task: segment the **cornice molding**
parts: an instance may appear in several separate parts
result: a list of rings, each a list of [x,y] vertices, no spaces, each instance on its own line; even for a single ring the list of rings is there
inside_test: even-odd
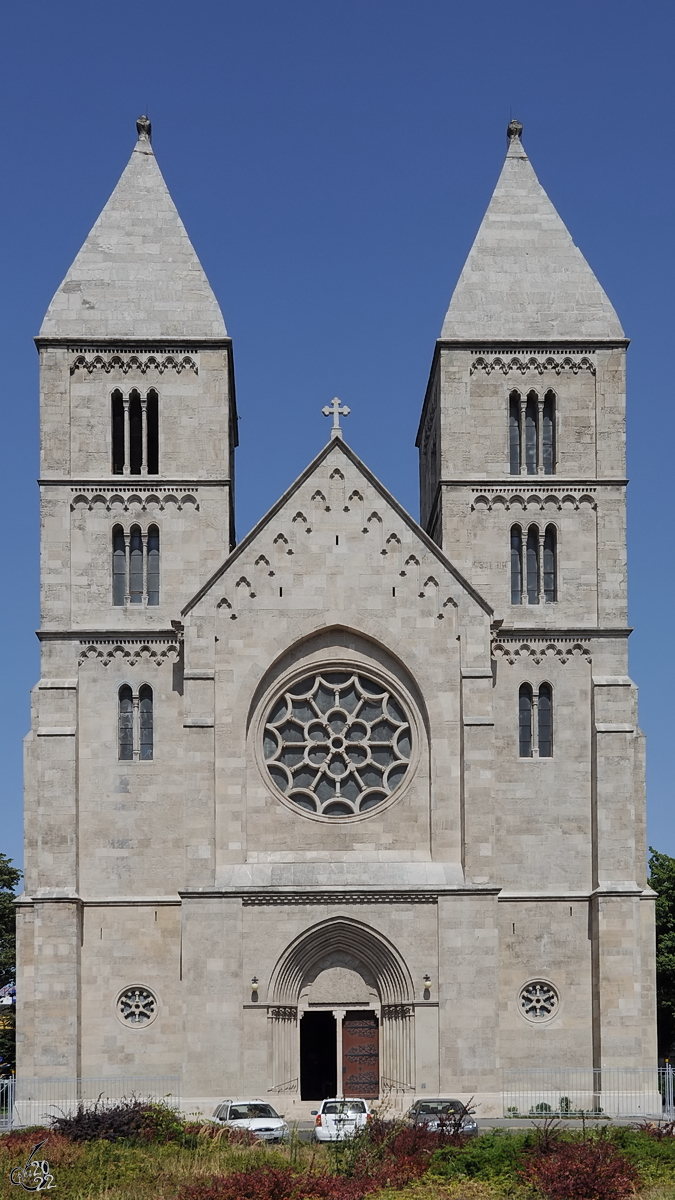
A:
[[[470,366],[469,373],[472,375],[481,370],[488,376],[496,370],[505,375],[515,371],[523,375],[533,372],[541,376],[546,372],[553,372],[558,376],[567,370],[576,375],[581,371],[587,371],[596,375],[596,364],[591,355],[593,351],[577,353],[574,358],[570,353],[526,351],[517,354],[486,352],[476,356]]]
[[[78,354],[70,365],[71,377],[79,370],[83,370],[90,374],[100,369],[107,374],[119,370],[125,375],[132,371],[136,371],[145,375],[149,370],[154,370],[161,375],[168,370],[172,370],[179,374],[185,370],[192,371],[195,375],[199,375],[199,367],[192,355],[178,352],[173,354],[152,354],[142,357],[136,353],[112,352],[106,356],[100,353],[92,353],[88,358],[86,354]]]

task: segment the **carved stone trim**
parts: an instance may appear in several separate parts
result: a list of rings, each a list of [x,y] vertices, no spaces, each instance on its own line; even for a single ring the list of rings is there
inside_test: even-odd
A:
[[[413,1009],[411,1005],[394,1004],[390,1005],[383,1005],[381,1009],[381,1015],[383,1020],[406,1020],[411,1018],[413,1014]]]
[[[106,667],[118,656],[131,666],[136,665],[139,661],[152,662],[158,667],[171,658],[176,661],[179,654],[178,640],[174,637],[163,636],[127,637],[123,635],[117,637],[110,637],[82,640],[81,644],[83,648],[80,653],[78,661],[82,663],[90,657],[98,660]]]
[[[278,1006],[268,1009],[268,1014],[269,1018],[275,1021],[297,1023],[297,1007],[291,1006]]]
[[[548,353],[531,353],[525,352],[517,355],[493,354],[480,355],[473,360],[470,369],[470,375],[481,369],[488,375],[497,370],[506,375],[515,370],[524,375],[532,370],[541,376],[547,370],[559,375],[564,371],[570,371],[575,375],[580,371],[588,371],[593,374],[597,373],[595,362],[585,354],[579,355]]]
[[[591,654],[587,639],[557,637],[554,639],[544,634],[540,637],[527,637],[527,638],[499,636],[493,640],[492,648],[493,654],[500,654],[512,665],[520,658],[530,657],[537,665],[548,655],[554,656],[564,665],[575,653],[591,663]]]
[[[361,891],[355,892],[341,891],[331,892],[327,891],[319,893],[300,892],[284,893],[253,893],[242,896],[242,905],[246,907],[255,906],[291,906],[329,904],[333,905],[356,904],[372,904],[413,903],[438,904],[438,892],[385,891],[381,892],[371,892]]]
[[[597,506],[595,487],[573,488],[565,486],[557,489],[535,485],[530,487],[510,488],[474,488],[471,504],[472,512],[480,505],[491,511],[495,508],[501,508],[505,511],[510,511],[513,506],[523,511],[536,506],[542,511],[554,507],[560,512],[565,504],[577,511],[583,503],[595,510]]]
[[[132,508],[146,512],[150,507],[163,511],[168,507],[175,507],[175,511],[181,511],[185,505],[192,505],[195,511],[199,511],[199,502],[197,496],[191,493],[168,492],[161,489],[154,489],[151,483],[109,489],[110,493],[106,494],[100,489],[74,489],[70,507],[73,512],[78,508],[86,508],[90,511],[99,506],[108,512],[117,511],[129,512]]]
[[[137,354],[128,354],[114,353],[105,355],[97,353],[89,357],[84,353],[80,353],[71,364],[69,374],[73,375],[80,369],[84,369],[90,374],[97,370],[102,370],[107,374],[114,370],[119,370],[125,375],[132,369],[144,374],[151,368],[162,374],[168,370],[173,370],[178,374],[187,369],[198,375],[198,364],[190,354],[166,354],[158,356],[153,353],[144,358]]]

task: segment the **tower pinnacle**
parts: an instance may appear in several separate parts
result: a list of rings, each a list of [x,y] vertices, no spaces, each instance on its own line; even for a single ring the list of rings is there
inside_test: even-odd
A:
[[[151,142],[152,138],[151,139],[152,128],[151,123],[148,117],[142,114],[136,121],[136,126],[139,138],[144,138]]]
[[[509,141],[511,141],[515,138],[522,137],[523,129],[520,121],[516,121],[515,116],[508,124],[506,128],[506,135]]]

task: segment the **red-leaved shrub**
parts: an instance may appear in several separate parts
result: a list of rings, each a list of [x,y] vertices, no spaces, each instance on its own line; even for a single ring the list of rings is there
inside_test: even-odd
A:
[[[179,1193],[180,1200],[296,1200],[298,1194],[295,1188],[297,1174],[290,1168],[281,1168],[260,1166],[249,1171],[238,1171],[226,1176],[214,1177],[211,1181],[185,1185]]]
[[[523,1181],[537,1188],[549,1200],[622,1200],[632,1194],[639,1179],[638,1173],[631,1163],[607,1140],[566,1142],[562,1141],[548,1153],[533,1155],[520,1173]]]
[[[179,1193],[178,1200],[361,1200],[386,1185],[386,1181],[380,1175],[358,1176],[343,1176],[297,1173],[291,1168],[260,1166],[251,1170],[236,1172],[226,1176],[215,1177],[211,1181],[185,1185]]]

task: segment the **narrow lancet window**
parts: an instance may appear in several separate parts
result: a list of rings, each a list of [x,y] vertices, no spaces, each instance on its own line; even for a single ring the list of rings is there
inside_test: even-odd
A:
[[[539,600],[539,528],[533,525],[529,527],[527,535],[526,554],[526,580],[528,604],[537,604]]]
[[[153,695],[152,688],[148,685],[143,685],[139,691],[139,717],[140,737],[139,756],[141,760],[151,760],[153,756]]]
[[[518,525],[514,525],[511,529],[510,539],[511,561],[511,603],[520,605],[522,601],[522,528]]]
[[[118,731],[119,759],[123,761],[133,760],[133,696],[131,686],[124,685],[119,689],[118,698],[118,706],[119,710],[118,721]]]
[[[549,390],[545,395],[542,414],[542,453],[544,474],[553,474],[555,470],[555,394]]]
[[[542,683],[538,690],[538,754],[540,758],[552,757],[552,690],[550,684]]]
[[[525,461],[527,474],[537,474],[538,462],[538,399],[536,393],[530,392],[527,398],[525,413]]]
[[[122,392],[117,389],[112,393],[111,402],[112,446],[112,473],[119,475],[124,474],[125,456],[124,410],[124,403]]]
[[[124,529],[120,526],[114,526],[113,531],[113,606],[121,606],[125,604],[126,581],[126,554]]]
[[[149,606],[155,606],[159,604],[159,528],[153,525],[148,529],[147,546],[147,602]]]
[[[509,401],[509,439],[510,471],[511,475],[519,475],[521,470],[520,441],[520,396],[518,392],[512,392]]]
[[[140,604],[143,600],[143,543],[141,530],[139,526],[132,526],[130,533],[129,578],[129,597],[132,604]]]
[[[155,475],[159,473],[159,438],[158,407],[158,392],[154,389],[148,390],[146,405],[147,439],[147,454],[146,459],[147,471],[148,475]]]
[[[520,758],[532,757],[532,731],[533,695],[531,685],[522,683],[519,690],[519,754]]]
[[[543,582],[544,600],[548,603],[555,602],[557,598],[556,561],[556,529],[554,525],[548,525],[545,529],[543,555]]]
[[[134,389],[129,395],[129,431],[130,453],[129,473],[133,475],[140,475],[143,458],[142,413],[140,393]]]

